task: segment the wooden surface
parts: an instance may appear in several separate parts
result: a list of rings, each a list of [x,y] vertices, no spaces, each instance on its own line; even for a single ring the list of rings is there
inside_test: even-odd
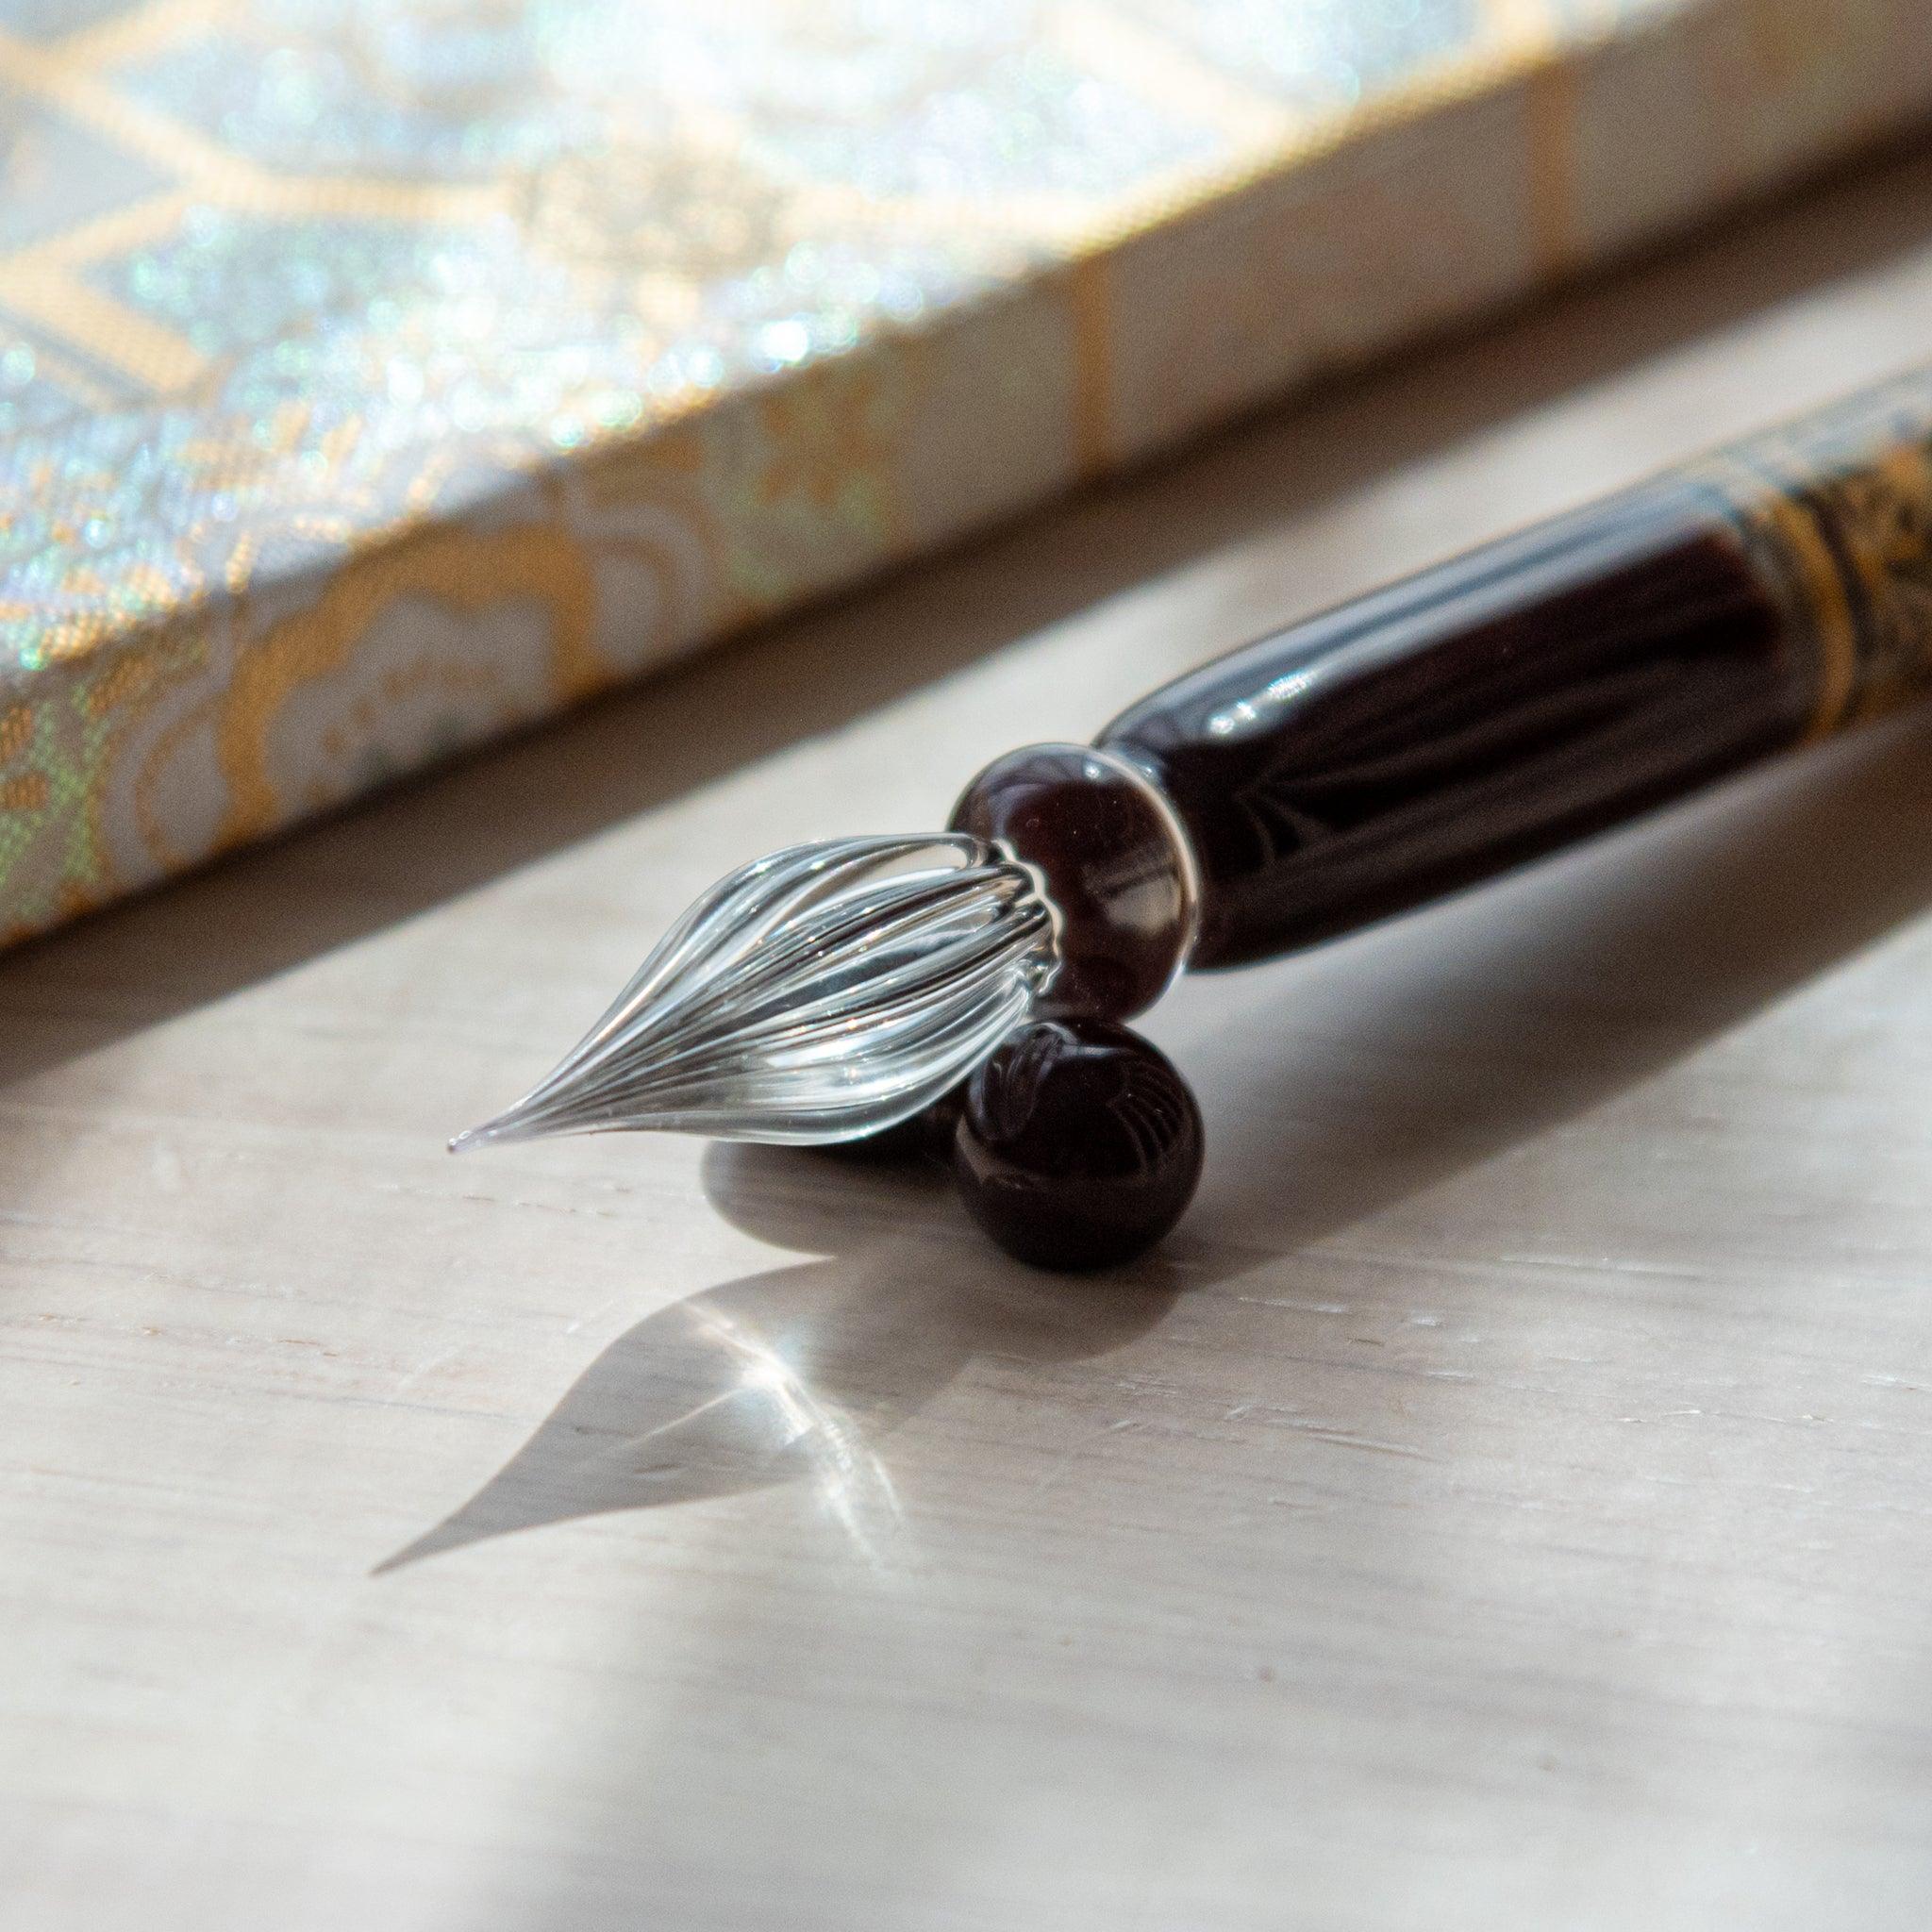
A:
[[[813,1161],[621,1138],[445,1158],[441,1142],[542,1071],[689,896],[733,862],[805,833],[932,824],[980,761],[1021,739],[1084,734],[1163,676],[1278,621],[1932,353],[1932,165],[1906,158],[1489,335],[1341,391],[345,820],[0,963],[0,1925],[112,1932],[941,1932],[1924,1926],[1932,1878],[1932,723],[1907,721],[1509,883],[1301,960],[1182,990],[1150,1028],[1196,1078],[1212,1135],[1204,1193],[1168,1255],[1128,1280],[1068,1288],[1000,1265],[942,1193]]]

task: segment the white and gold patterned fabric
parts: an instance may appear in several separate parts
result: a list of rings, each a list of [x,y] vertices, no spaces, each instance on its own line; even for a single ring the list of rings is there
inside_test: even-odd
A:
[[[0,0],[0,939],[19,937],[647,668],[694,644],[1224,416],[1302,375],[1480,308],[1893,125],[1932,105],[1932,8],[1899,0]]]

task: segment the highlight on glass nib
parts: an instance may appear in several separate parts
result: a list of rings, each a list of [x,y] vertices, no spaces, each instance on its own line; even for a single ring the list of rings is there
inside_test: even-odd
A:
[[[612,1128],[664,1129],[779,1142],[941,1151],[976,1221],[1008,1251],[1036,1265],[1076,1270],[1124,1262],[1162,1238],[1186,1208],[1201,1171],[1201,1110],[1174,1065],[1123,1024],[1154,1004],[1181,971],[1238,967],[1337,937],[1485,879],[1795,747],[1882,714],[1932,691],[1932,371],[1921,371],[1797,424],[1445,563],[1208,664],[1135,705],[1089,744],[1039,744],[999,758],[968,785],[944,835],[847,839],[793,847],[736,871],[690,910],[592,1030],[531,1094],[453,1146]]]
[[[452,1147],[578,1132],[650,1128],[778,1143],[823,1144],[860,1137],[903,1121],[955,1085],[1028,1009],[1052,967],[1051,917],[1028,872],[964,835],[835,840],[791,848],[739,869],[703,896],[653,953],[604,1016],[540,1085],[499,1117],[458,1138]]]

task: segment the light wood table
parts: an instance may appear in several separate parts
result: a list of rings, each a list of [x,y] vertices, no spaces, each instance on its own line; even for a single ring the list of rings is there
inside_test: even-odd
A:
[[[1364,939],[1177,993],[1151,1028],[1196,1078],[1212,1133],[1204,1193],[1165,1257],[1126,1279],[1068,1287],[1002,1265],[941,1191],[826,1164],[635,1138],[445,1158],[441,1144],[541,1073],[687,898],[733,862],[804,834],[933,824],[981,760],[1023,739],[1091,733],[1123,700],[1281,620],[1932,353],[1932,165],[1907,157],[1515,323],[1323,397],[334,824],[0,962],[0,1925],[99,1932],[1173,1932],[1923,1927],[1932,1919],[1932,724],[1907,722]]]

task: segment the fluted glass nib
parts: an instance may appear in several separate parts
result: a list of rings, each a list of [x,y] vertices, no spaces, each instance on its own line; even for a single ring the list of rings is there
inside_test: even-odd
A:
[[[498,1117],[454,1139],[451,1149],[554,1134],[628,1129],[684,1131],[734,1140],[815,1144],[856,1138],[902,1121],[950,1089],[1024,1015],[1054,968],[1053,920],[1030,873],[970,836],[847,838],[796,846],[740,868],[697,902],[656,949],[607,1013],[540,1086]]]

